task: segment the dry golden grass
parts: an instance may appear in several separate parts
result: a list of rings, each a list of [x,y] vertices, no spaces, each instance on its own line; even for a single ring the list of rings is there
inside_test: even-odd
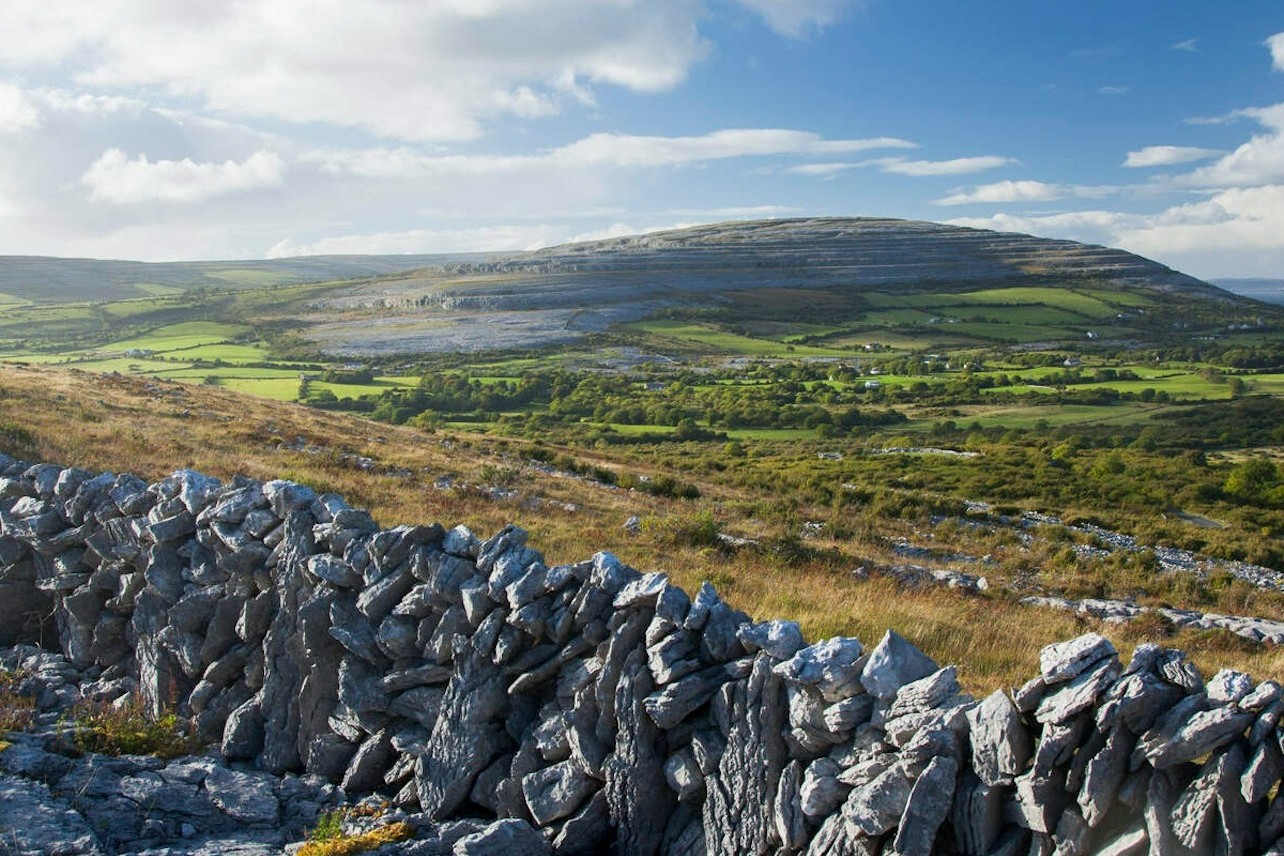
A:
[[[690,592],[708,578],[732,604],[758,618],[783,617],[799,620],[810,639],[848,633],[873,646],[890,626],[942,663],[958,663],[965,686],[976,693],[1018,684],[1036,674],[1039,647],[1092,629],[1113,639],[1125,658],[1145,636],[1134,630],[1092,622],[1058,611],[1017,607],[997,597],[969,597],[942,590],[907,591],[886,580],[857,581],[831,560],[785,566],[762,553],[746,551],[731,556],[710,547],[675,546],[648,535],[628,537],[621,525],[629,515],[690,517],[700,510],[743,499],[722,486],[699,484],[706,497],[696,501],[670,500],[527,470],[517,476],[518,500],[494,501],[475,492],[436,490],[432,483],[442,475],[477,484],[487,469],[524,463],[529,443],[450,432],[431,434],[303,407],[247,397],[223,389],[45,369],[0,366],[0,427],[12,424],[31,431],[31,448],[8,450],[29,458],[158,478],[184,466],[227,479],[239,473],[261,479],[284,477],[343,494],[351,503],[369,508],[382,525],[425,522],[464,523],[484,538],[511,521],[531,531],[531,543],[553,563],[578,561],[606,549],[640,570],[663,570]],[[1188,650],[1207,675],[1222,667],[1240,668],[1262,678],[1284,679],[1284,650],[1248,644],[1224,634],[1180,633],[1166,639],[1156,626],[1154,641]],[[343,461],[343,454],[363,455],[376,461],[376,472],[364,472]],[[567,450],[586,463],[610,464],[609,459],[579,450]],[[288,448],[299,438],[324,451],[313,453]],[[651,473],[690,479],[687,473],[656,468]],[[532,498],[576,505],[571,511]]]

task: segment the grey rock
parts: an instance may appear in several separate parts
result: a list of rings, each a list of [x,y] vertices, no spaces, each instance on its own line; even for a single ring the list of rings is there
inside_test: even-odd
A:
[[[1117,655],[1113,643],[1097,634],[1089,633],[1071,640],[1046,646],[1040,652],[1041,675],[1045,683],[1050,685],[1070,680],[1091,667],[1100,660]]]
[[[937,831],[949,813],[952,804],[958,767],[954,758],[947,755],[933,758],[913,785],[893,843],[893,852],[901,856],[930,856],[935,852],[934,845]]]
[[[1044,696],[1035,712],[1036,719],[1043,723],[1061,723],[1091,707],[1120,674],[1121,669],[1116,659],[1104,658],[1077,674],[1067,682],[1055,684],[1050,687],[1051,692]]]
[[[897,633],[889,629],[879,644],[871,653],[863,668],[860,679],[862,685],[872,694],[881,699],[892,699],[902,686],[937,672],[939,668],[937,664]]]
[[[211,801],[222,811],[236,820],[252,825],[275,825],[279,819],[280,807],[273,790],[271,778],[265,775],[233,771],[222,767],[213,767],[205,777],[204,785]]]
[[[1208,696],[1211,701],[1219,703],[1234,703],[1239,701],[1250,693],[1253,688],[1253,681],[1248,675],[1234,670],[1222,669],[1215,674],[1213,678],[1209,680],[1206,690]]]
[[[805,769],[800,786],[800,807],[807,816],[814,819],[824,818],[833,813],[844,801],[850,789],[839,782],[837,778],[842,769],[831,758],[823,757],[811,762]]]
[[[1019,713],[1006,694],[999,689],[966,714],[970,726],[973,768],[983,784],[990,786],[1011,784],[1016,776],[1023,772],[1031,754],[1032,748],[1029,734],[1021,722]]]
[[[816,686],[828,701],[837,701],[865,691],[860,682],[860,674],[866,663],[862,660],[863,647],[859,641],[852,637],[834,637],[803,648],[791,658],[775,667],[776,672],[788,681]]]
[[[1077,799],[1085,821],[1089,827],[1096,827],[1114,805],[1120,788],[1128,772],[1128,762],[1134,738],[1125,726],[1118,726],[1110,732],[1103,747],[1086,764],[1083,784]]]
[[[438,718],[417,762],[416,781],[420,805],[429,816],[437,820],[448,818],[467,796],[477,775],[489,765],[493,758],[509,746],[510,740],[503,730],[503,714],[507,707],[508,698],[503,677],[498,668],[476,656],[456,657],[456,670],[447,687]]]
[[[531,815],[538,826],[545,827],[557,820],[574,814],[588,796],[599,787],[574,761],[566,760],[527,775],[521,781],[522,792]]]
[[[1244,800],[1251,804],[1261,801],[1268,795],[1269,791],[1284,775],[1284,756],[1275,741],[1267,741],[1258,746],[1241,779],[1241,792]]]
[[[644,856],[657,850],[676,801],[666,782],[660,732],[647,716],[644,703],[653,686],[642,649],[634,649],[626,659],[619,677],[613,706],[616,723],[615,751],[602,764],[610,823],[617,831],[616,853]]]
[[[668,758],[664,765],[665,776],[670,787],[677,795],[680,802],[703,795],[705,791],[704,779],[698,763],[689,749],[683,749]]]
[[[722,685],[729,681],[742,678],[749,674],[754,662],[753,658],[744,658],[728,664],[713,666],[668,685],[662,690],[647,697],[645,704],[647,713],[657,726],[664,729],[673,728],[695,710],[710,700]]]
[[[788,660],[801,650],[806,644],[799,625],[795,621],[774,620],[755,624],[742,625],[737,631],[736,636],[750,653],[765,651],[777,660]]]
[[[1162,769],[1197,758],[1235,739],[1254,721],[1251,713],[1239,713],[1232,707],[1218,707],[1210,710],[1196,712],[1174,733],[1161,729],[1144,734],[1138,749],[1156,769]]]
[[[3,808],[3,830],[5,852],[17,854],[47,854],[51,856],[99,856],[106,853],[87,821],[67,803],[51,794],[49,788],[44,784],[6,775],[0,775],[0,804]]]
[[[498,820],[481,831],[464,836],[454,843],[451,853],[455,856],[525,856],[551,856],[553,851],[546,839],[526,822],[518,819]]]
[[[913,787],[913,781],[902,764],[894,763],[867,783],[852,790],[841,810],[842,818],[868,836],[878,836],[894,828],[905,810]]]
[[[307,561],[308,571],[314,576],[331,584],[343,589],[358,589],[363,583],[362,578],[343,559],[325,554],[310,557]]]
[[[749,677],[723,686],[714,702],[713,714],[726,745],[717,767],[706,779],[707,794],[704,811],[706,849],[711,853],[763,853],[776,835],[771,823],[773,799],[788,755],[780,733],[786,716],[781,680],[772,670],[775,660],[765,652],[755,657]]]

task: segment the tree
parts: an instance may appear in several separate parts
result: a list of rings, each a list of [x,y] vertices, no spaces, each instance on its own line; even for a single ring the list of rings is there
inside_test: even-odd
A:
[[[1260,500],[1278,479],[1279,475],[1275,464],[1267,458],[1254,457],[1237,464],[1228,475],[1223,486],[1224,491],[1231,496],[1242,501]]]

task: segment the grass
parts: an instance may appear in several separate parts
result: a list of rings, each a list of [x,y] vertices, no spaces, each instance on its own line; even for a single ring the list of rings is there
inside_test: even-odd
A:
[[[795,482],[839,483],[872,466],[891,468],[896,462],[853,458],[841,463],[815,461],[815,449],[846,448],[845,441],[765,441],[721,475],[700,469],[698,444],[596,450],[543,445],[584,465],[697,482],[703,496],[697,501],[669,499],[521,468],[533,448],[530,442],[454,431],[431,434],[295,405],[245,397],[229,389],[159,382],[131,376],[109,377],[47,369],[0,366],[0,421],[24,432],[26,446],[17,450],[0,437],[0,450],[92,469],[134,473],[153,481],[180,467],[194,467],[226,480],[237,474],[265,480],[282,476],[345,495],[355,505],[369,508],[383,526],[440,521],[448,527],[463,522],[485,537],[510,522],[525,527],[550,564],[579,561],[601,549],[642,570],[663,570],[690,592],[706,579],[715,581],[727,600],[758,618],[797,618],[810,639],[849,633],[871,646],[892,626],[940,662],[959,663],[964,683],[975,693],[1020,683],[1037,672],[1038,647],[1092,629],[1110,636],[1126,653],[1137,641],[1121,629],[1058,612],[1018,608],[997,596],[968,598],[943,590],[907,591],[884,579],[854,580],[849,571],[873,559],[885,561],[881,537],[900,531],[913,538],[915,522],[883,520],[871,534],[819,545],[842,554],[788,565],[772,555],[745,551],[729,555],[720,549],[625,533],[620,525],[631,515],[693,519],[706,512],[721,521],[740,520],[745,536],[785,531],[800,519],[775,520]],[[1263,678],[1284,678],[1284,649],[1230,646],[1225,639],[1182,633],[1158,641],[1187,649],[1208,675],[1222,666],[1242,669]],[[1035,424],[1039,419],[1091,420],[1116,415],[1142,421],[1161,408],[1029,408],[998,417]],[[519,499],[495,501],[470,491],[434,489],[440,476],[480,485],[496,467],[515,469]],[[759,462],[790,476],[765,495],[737,482],[739,468]],[[377,463],[373,474],[343,462],[341,452],[367,456]],[[532,497],[578,506],[573,514],[525,503]],[[854,510],[825,517],[850,527],[865,526]],[[323,451],[312,453],[288,449],[297,436]],[[937,466],[919,475],[930,482],[952,471]],[[913,460],[901,473],[912,477],[927,464]],[[828,512],[803,508],[788,514],[807,515]]]
[[[387,804],[378,806],[346,806],[320,815],[317,824],[309,834],[308,839],[297,851],[297,856],[349,856],[378,849],[382,846],[414,838],[416,831],[412,825],[402,822],[382,825],[368,831],[351,833],[345,832],[345,824],[351,817],[376,819],[385,815]]]
[[[27,730],[33,723],[35,718],[35,698],[20,691],[20,685],[27,675],[23,671],[0,668],[0,737],[10,732]]]
[[[137,696],[131,696],[125,705],[116,706],[111,704],[80,701],[72,707],[65,720],[69,730],[74,748],[80,752],[110,755],[150,755],[165,759],[179,757],[199,750],[200,746],[193,736],[182,734],[180,721],[176,714],[169,713],[156,717],[149,715],[142,700]]]
[[[192,348],[203,345],[219,344],[248,332],[248,326],[221,322],[191,321],[160,327],[146,334],[116,341],[103,348],[113,350],[145,349],[157,352],[164,352]]]
[[[660,320],[650,320],[624,325],[626,329],[647,333],[667,339],[708,347],[725,353],[761,357],[851,356],[849,352],[830,348],[822,348],[803,345],[791,345],[774,340],[753,338],[729,332],[707,325],[680,321]]]

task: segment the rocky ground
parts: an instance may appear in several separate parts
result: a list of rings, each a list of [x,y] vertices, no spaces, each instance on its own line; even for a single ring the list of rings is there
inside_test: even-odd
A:
[[[705,584],[693,597],[658,573],[642,574],[605,552],[577,564],[548,567],[515,526],[482,541],[461,525],[378,528],[368,513],[289,481],[219,480],[187,470],[150,485],[135,477],[0,460],[0,634],[47,633],[61,654],[20,646],[7,654],[18,692],[36,700],[35,726],[0,754],[7,835],[15,852],[267,853],[291,846],[329,807],[371,797],[374,807],[349,821],[404,833],[389,853],[713,856],[728,853],[856,856],[1166,854],[1284,854],[1284,688],[1226,669],[1206,681],[1182,652],[1143,644],[1125,664],[1109,641],[1094,633],[1041,649],[1039,674],[1019,688],[976,699],[962,691],[955,666],[943,667],[890,630],[872,650],[850,636],[807,643],[795,621],[750,621]],[[62,712],[82,697],[178,713],[210,753],[178,759],[71,757],[60,737]]]

